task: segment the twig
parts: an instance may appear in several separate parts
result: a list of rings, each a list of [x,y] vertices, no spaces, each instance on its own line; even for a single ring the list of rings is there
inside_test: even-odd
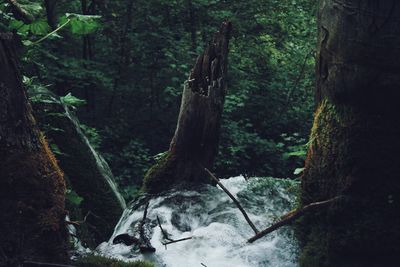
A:
[[[313,210],[326,206],[331,203],[336,201],[341,198],[342,198],[342,196],[338,196],[331,199],[325,201],[317,202],[312,203],[305,206],[304,207],[293,210],[286,214],[281,217],[281,220],[267,228],[258,233],[247,241],[248,243],[252,243],[257,240],[274,231],[281,227],[289,224],[307,212]]]
[[[31,44],[31,45],[35,45],[43,41],[49,37],[63,28],[68,25],[71,21],[70,19],[67,19],[67,21],[61,25],[60,26],[49,33],[47,34],[43,37],[36,41]]]
[[[165,246],[173,243],[175,243],[188,240],[192,239],[194,237],[188,237],[186,238],[179,239],[177,240],[173,240],[165,243],[161,243]]]
[[[169,241],[175,241],[167,236],[169,235],[164,231],[164,230],[161,225],[161,223],[159,218],[157,215],[157,220],[159,227],[160,228],[164,238],[165,239]]]
[[[238,201],[225,187],[219,180],[219,179],[214,176],[207,168],[204,168],[204,169],[208,174],[223,190],[232,200],[241,212],[248,223],[255,233],[257,235],[259,232],[253,223],[248,216],[246,212]]]
[[[11,6],[11,10],[15,18],[22,21],[27,24],[32,23],[34,19],[33,15],[28,12],[15,0],[6,0],[7,3]]]
[[[205,264],[201,263],[202,266],[207,267]]]
[[[144,240],[145,239],[144,228],[145,221],[147,216],[147,212],[149,205],[149,201],[148,201],[145,207],[142,220],[139,226],[140,236],[140,238]]]
[[[150,201],[148,201],[145,207],[142,220],[139,225],[139,233],[140,241],[139,248],[142,253],[149,252],[155,252],[156,250],[151,244],[149,240],[146,238],[144,230],[145,220],[146,222],[147,213]]]
[[[187,240],[192,239],[192,237],[189,237],[176,240],[169,238],[168,235],[164,230],[161,225],[161,223],[159,218],[157,215],[157,218],[158,224],[160,228],[163,235],[164,239],[168,240],[170,242],[161,242],[165,247],[165,249],[167,249],[167,245],[170,244],[179,242]]]
[[[87,218],[90,214],[95,215],[90,211],[88,211],[88,212],[82,221],[70,221],[66,220],[65,222],[68,224],[76,226],[80,226],[81,224],[86,222]]]
[[[294,84],[288,92],[286,98],[286,106],[285,106],[286,108],[289,103],[291,95],[295,89],[296,89],[300,82],[305,72],[305,70],[307,63],[308,58],[312,55],[314,51],[312,50],[305,55],[304,61],[301,67],[301,69],[294,83]]]

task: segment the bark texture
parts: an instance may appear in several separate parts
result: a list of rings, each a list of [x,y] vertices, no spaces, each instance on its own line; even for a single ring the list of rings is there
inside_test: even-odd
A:
[[[319,7],[318,24],[319,35],[318,40],[316,108],[305,172],[302,181],[302,205],[343,195],[343,199],[334,203],[325,211],[305,215],[299,225],[299,235],[302,247],[301,266],[313,267],[334,266],[397,266],[400,253],[400,121],[398,100],[400,96],[400,26],[400,4],[394,0],[372,1],[340,0],[322,0]]]
[[[218,149],[218,143],[221,118],[225,97],[227,90],[227,66],[228,46],[232,27],[230,22],[224,22],[219,31],[215,35],[213,40],[208,46],[203,54],[199,56],[195,65],[190,74],[189,78],[184,87],[177,127],[168,152],[165,155],[156,165],[152,167],[146,175],[144,182],[145,190],[151,193],[159,192],[170,188],[173,184],[182,183],[189,183],[194,184],[211,182],[202,168],[212,168]]]
[[[67,183],[83,200],[79,207],[67,205],[71,220],[82,220],[85,215],[89,213],[86,222],[78,228],[78,234],[81,240],[91,247],[95,247],[100,243],[107,240],[112,233],[125,207],[125,203],[123,199],[118,197],[111,186],[106,179],[113,179],[112,173],[107,164],[101,156],[96,153],[80,129],[79,122],[70,109],[59,101],[57,96],[48,91],[43,90],[37,94],[32,96],[43,100],[34,104],[35,117],[38,118],[40,127],[44,130],[51,144],[55,144],[61,152],[57,157],[60,165],[65,174]]]
[[[13,35],[2,33],[0,37],[0,163],[0,266],[16,266],[24,260],[36,260],[50,262],[55,261],[62,262],[67,259],[67,233],[64,220],[65,216],[64,203],[65,185],[62,172],[59,168],[55,159],[43,135],[39,130],[32,115],[32,111],[22,84],[17,62]]]

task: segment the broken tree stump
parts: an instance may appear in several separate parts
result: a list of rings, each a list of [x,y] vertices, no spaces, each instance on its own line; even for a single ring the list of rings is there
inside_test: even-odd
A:
[[[199,167],[199,163],[206,168],[212,168],[216,156],[218,151],[218,145],[221,120],[225,96],[227,91],[227,65],[228,47],[232,26],[230,22],[224,22],[221,26],[219,31],[215,35],[213,40],[199,57],[184,86],[179,115],[176,130],[169,149],[159,161],[147,173],[144,180],[144,190],[150,193],[157,193],[168,189],[177,184],[189,184],[210,183],[210,182],[203,170]]]

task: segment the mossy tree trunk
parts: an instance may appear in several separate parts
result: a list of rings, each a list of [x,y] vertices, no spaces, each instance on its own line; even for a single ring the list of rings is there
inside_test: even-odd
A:
[[[89,214],[86,219],[86,223],[81,225],[77,230],[80,239],[87,245],[94,247],[100,243],[107,240],[112,233],[125,207],[125,202],[120,194],[114,181],[114,178],[108,165],[105,161],[91,146],[80,128],[80,124],[69,107],[61,103],[55,95],[48,91],[41,90],[40,95],[42,101],[33,105],[35,116],[39,121],[39,125],[46,135],[51,144],[56,145],[60,152],[57,156],[60,166],[64,172],[66,182],[83,200],[79,207],[67,205],[70,215],[71,220],[83,220],[85,215]]]
[[[144,186],[147,191],[153,193],[168,189],[174,184],[183,183],[196,184],[210,182],[206,174],[200,166],[212,168],[216,156],[218,151],[218,143],[221,118],[225,97],[227,90],[227,65],[228,47],[231,29],[231,24],[228,22],[224,22],[212,41],[201,56],[199,56],[195,65],[190,74],[189,78],[184,87],[177,127],[168,152],[156,165],[152,167],[146,175],[144,182]]]
[[[326,211],[305,216],[299,225],[299,235],[302,248],[301,265],[309,267],[338,266],[398,266],[398,256],[400,252],[400,112],[400,28],[398,23],[400,18],[400,5],[394,0],[377,1],[335,0],[322,0],[319,7],[318,24],[319,35],[318,40],[316,100],[317,104],[305,171],[302,180],[301,200],[304,205],[312,202],[324,200],[340,195],[344,196],[343,200],[331,205]]]
[[[12,34],[0,33],[0,40],[0,176],[0,266],[16,266],[26,259],[51,262],[56,261],[61,262],[67,260],[67,233],[65,225],[64,197],[65,191],[65,185],[62,172],[59,168],[55,159],[48,147],[46,140],[39,130],[33,117],[31,108],[21,81],[14,44],[14,38]]]

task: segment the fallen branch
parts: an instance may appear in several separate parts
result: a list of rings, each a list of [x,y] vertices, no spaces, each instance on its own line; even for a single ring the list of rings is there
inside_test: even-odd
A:
[[[144,253],[145,252],[155,252],[156,250],[151,244],[149,240],[146,238],[144,230],[145,220],[146,222],[147,213],[149,205],[150,202],[148,201],[145,207],[142,220],[139,225],[139,232],[140,242],[139,246],[140,252]]]
[[[163,235],[164,239],[168,240],[168,242],[161,242],[165,247],[165,249],[167,249],[167,245],[170,244],[179,242],[192,239],[192,237],[189,237],[176,240],[169,238],[168,234],[165,232],[161,225],[161,223],[159,218],[157,215],[157,219],[159,227],[160,228]]]
[[[167,236],[169,235],[164,231],[164,230],[161,225],[161,223],[159,218],[157,215],[157,221],[160,229],[163,235],[164,239],[168,240],[169,241],[175,241]]]
[[[253,223],[248,216],[246,212],[238,201],[225,187],[219,180],[219,179],[212,174],[207,168],[204,168],[204,169],[207,173],[221,188],[232,200],[241,212],[248,223],[255,233],[257,235],[259,232]]]
[[[93,214],[94,215],[90,210],[86,215],[82,221],[69,221],[67,220],[65,221],[67,225],[68,224],[76,226],[80,226],[81,224],[86,222],[87,218],[90,214]]]
[[[286,214],[281,217],[281,220],[275,223],[269,227],[256,234],[256,235],[246,241],[249,243],[252,243],[257,240],[274,231],[281,227],[289,224],[301,216],[305,213],[309,211],[321,208],[326,206],[336,201],[341,198],[342,198],[342,196],[338,196],[331,199],[325,201],[317,202],[312,203],[305,206],[304,207],[293,210]]]
[[[164,243],[162,243],[164,246],[175,243],[188,240],[192,239],[194,237],[186,237],[188,238],[177,239],[179,240],[174,240]]]
[[[6,2],[10,5],[11,9],[11,11],[13,14],[15,18],[15,19],[20,20],[27,24],[28,24],[32,23],[34,19],[33,15],[32,15],[28,12],[15,0],[6,0]]]
[[[146,238],[145,237],[144,230],[145,221],[147,216],[147,213],[149,205],[149,200],[146,205],[144,210],[143,217],[139,225],[140,237],[142,239]]]

